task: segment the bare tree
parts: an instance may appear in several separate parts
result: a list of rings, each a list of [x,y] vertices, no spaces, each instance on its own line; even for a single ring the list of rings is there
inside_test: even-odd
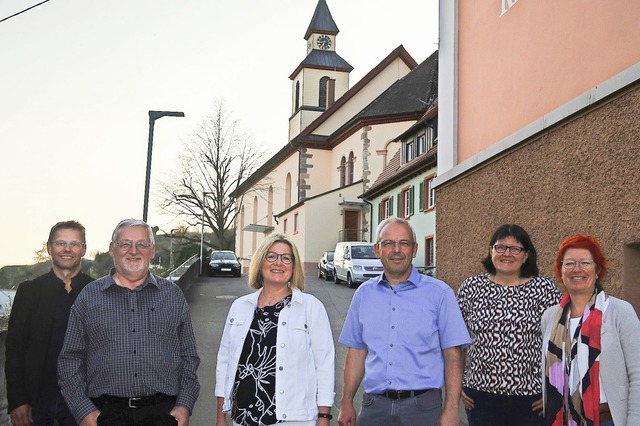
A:
[[[237,215],[235,200],[229,196],[239,185],[259,167],[266,153],[254,143],[251,138],[239,130],[237,121],[233,119],[225,107],[224,101],[216,101],[212,115],[203,119],[199,128],[185,144],[183,153],[179,157],[180,166],[178,172],[160,185],[160,207],[166,211],[182,218],[191,227],[199,229],[203,220],[205,228],[211,229],[216,237],[215,245],[221,249],[233,247],[233,236],[229,235]]]

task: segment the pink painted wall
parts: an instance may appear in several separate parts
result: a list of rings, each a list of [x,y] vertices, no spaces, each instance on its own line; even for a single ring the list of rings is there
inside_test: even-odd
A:
[[[458,112],[458,162],[463,161],[634,64],[640,62],[640,2],[633,0],[519,0],[500,17],[503,0],[459,1]]]

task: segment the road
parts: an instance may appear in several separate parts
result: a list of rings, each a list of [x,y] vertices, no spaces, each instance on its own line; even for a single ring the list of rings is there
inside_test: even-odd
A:
[[[221,277],[207,278],[203,277],[189,289],[186,296],[190,307],[198,351],[201,359],[198,375],[201,386],[200,394],[190,421],[190,426],[210,426],[215,424],[216,401],[214,395],[216,357],[226,316],[232,302],[238,297],[254,291],[248,286],[245,275],[241,278]],[[330,426],[337,426],[337,417],[342,390],[342,371],[346,354],[346,348],[337,342],[354,290],[349,288],[344,284],[337,285],[332,282],[327,282],[314,276],[307,276],[305,292],[312,294],[324,303],[329,317],[336,347],[336,397],[332,412],[334,416]],[[361,396],[360,391],[355,399],[356,411],[360,408]]]

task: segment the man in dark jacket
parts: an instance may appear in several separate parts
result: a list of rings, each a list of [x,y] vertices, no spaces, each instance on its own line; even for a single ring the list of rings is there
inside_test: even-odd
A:
[[[85,227],[75,221],[58,222],[51,230],[47,244],[47,249],[52,261],[52,268],[50,272],[20,285],[17,290],[12,307],[6,341],[6,362],[5,366],[7,385],[8,408],[13,426],[47,425],[52,423],[55,418],[61,426],[77,425],[62,396],[58,385],[57,360],[65,337],[70,309],[78,294],[93,278],[81,272],[81,260],[86,251]]]

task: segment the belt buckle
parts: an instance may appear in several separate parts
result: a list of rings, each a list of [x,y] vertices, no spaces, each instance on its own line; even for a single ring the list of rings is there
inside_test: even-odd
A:
[[[128,407],[134,409],[139,407],[136,405],[131,405],[136,401],[138,401],[142,399],[138,397],[131,397],[133,398],[128,398]]]
[[[393,391],[392,391],[394,395],[394,399],[399,400],[400,400],[402,395],[403,391],[399,390],[395,390]]]

